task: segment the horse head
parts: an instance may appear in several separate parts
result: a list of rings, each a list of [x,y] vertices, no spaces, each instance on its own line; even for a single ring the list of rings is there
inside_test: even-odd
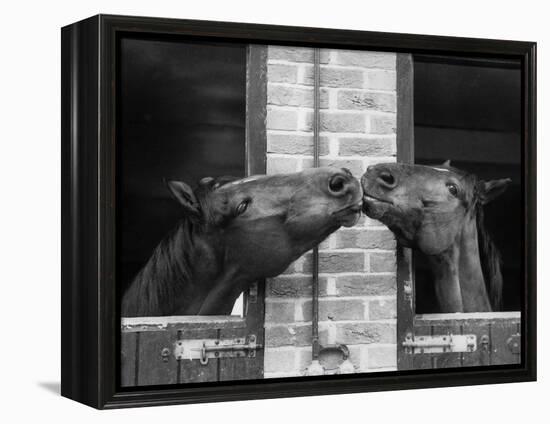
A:
[[[194,191],[184,182],[170,181],[168,185],[173,195],[183,207],[184,212],[204,230],[204,234],[214,245],[223,249],[224,267],[239,268],[251,277],[270,277],[281,273],[292,261],[317,244],[342,225],[349,226],[354,225],[360,215],[361,205],[361,191],[359,183],[347,169],[317,168],[291,174],[254,176],[242,179],[233,179],[229,177],[202,179]]]
[[[201,180],[195,189],[180,181],[171,181],[167,183],[171,192],[182,207],[182,220],[174,231],[160,243],[147,263],[131,284],[123,299],[123,313],[127,316],[168,315],[221,315],[229,313],[237,297],[255,281],[280,274],[296,259],[319,243],[341,226],[353,226],[361,215],[362,193],[359,181],[345,168],[315,168],[296,173],[265,176],[254,176],[242,179],[206,177]]]
[[[467,220],[475,216],[477,207],[480,207],[494,199],[504,192],[511,180],[507,179],[488,181],[478,180],[476,176],[451,167],[449,161],[439,166],[412,165],[399,163],[378,164],[369,167],[361,179],[364,192],[363,203],[363,210],[370,217],[379,220],[390,228],[403,245],[416,248],[429,255],[440,253],[448,249],[455,241]]]
[[[434,277],[435,293],[439,302],[440,312],[480,312],[499,308],[502,294],[502,279],[498,252],[483,226],[483,206],[503,193],[512,180],[506,179],[487,181],[479,180],[476,176],[451,167],[449,161],[437,167],[395,163],[374,165],[368,168],[362,178],[363,198],[363,211],[370,217],[380,221],[390,228],[402,245],[416,249],[426,254]]]

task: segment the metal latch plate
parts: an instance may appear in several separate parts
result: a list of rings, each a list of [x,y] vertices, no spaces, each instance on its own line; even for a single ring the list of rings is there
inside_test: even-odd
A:
[[[179,340],[175,343],[174,351],[174,355],[177,360],[194,360],[199,359],[202,364],[207,364],[210,358],[216,359],[223,358],[256,357],[256,349],[261,349],[262,345],[257,343],[256,335],[250,335],[246,337],[230,339],[201,339]]]
[[[413,336],[409,333],[403,342],[403,346],[406,352],[412,354],[435,353],[473,352],[477,349],[477,335],[452,335],[454,334],[431,336]]]

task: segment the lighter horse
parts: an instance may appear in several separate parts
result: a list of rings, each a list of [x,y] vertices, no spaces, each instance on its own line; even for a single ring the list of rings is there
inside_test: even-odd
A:
[[[434,279],[436,297],[439,303],[440,312],[483,312],[501,309],[502,279],[499,254],[484,227],[483,206],[502,194],[512,180],[506,179],[487,181],[478,180],[476,176],[452,167],[447,162],[437,167],[393,163],[370,166],[362,178],[363,197],[363,210],[370,217],[379,220],[390,228],[400,243],[421,251],[427,256]]]

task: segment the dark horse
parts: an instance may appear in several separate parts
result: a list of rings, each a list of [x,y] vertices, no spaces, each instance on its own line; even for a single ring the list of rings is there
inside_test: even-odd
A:
[[[167,186],[182,207],[183,218],[169,235],[157,246],[149,260],[137,275],[123,296],[122,316],[197,315],[230,315],[235,299],[255,281],[280,274],[296,259],[319,243],[341,226],[353,226],[360,216],[362,194],[360,184],[347,169],[329,168],[316,168],[297,173],[266,176],[256,176],[238,180],[227,178],[203,178],[194,191],[184,182],[170,181]]]
[[[391,163],[371,166],[362,177],[363,199],[363,210],[370,217],[379,220],[390,228],[400,243],[421,251],[426,255],[435,281],[435,292],[439,305],[440,312],[481,312],[501,309],[502,279],[499,254],[484,227],[483,206],[504,192],[511,180],[507,179],[488,181],[478,180],[476,176],[451,167],[449,161],[437,167]]]

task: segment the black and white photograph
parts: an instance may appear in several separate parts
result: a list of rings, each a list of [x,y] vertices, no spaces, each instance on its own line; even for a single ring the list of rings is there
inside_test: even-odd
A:
[[[0,423],[205,424],[359,424],[367,423],[526,424],[544,422],[550,389],[548,280],[549,275],[550,217],[549,114],[550,34],[543,2],[403,0],[368,1],[223,0],[179,1],[121,0],[8,2],[3,3],[1,87],[1,276]]]
[[[117,163],[117,281],[120,285],[121,355],[120,382],[125,387],[433,369],[509,365],[521,363],[522,228],[521,62],[511,59],[195,41],[177,37],[127,36],[119,40]]]
[[[61,330],[61,396],[100,409],[265,399],[528,382],[537,380],[536,42],[496,38],[476,38],[202,20],[99,14],[61,27]],[[424,402],[434,408],[453,408],[462,401],[427,396]]]

